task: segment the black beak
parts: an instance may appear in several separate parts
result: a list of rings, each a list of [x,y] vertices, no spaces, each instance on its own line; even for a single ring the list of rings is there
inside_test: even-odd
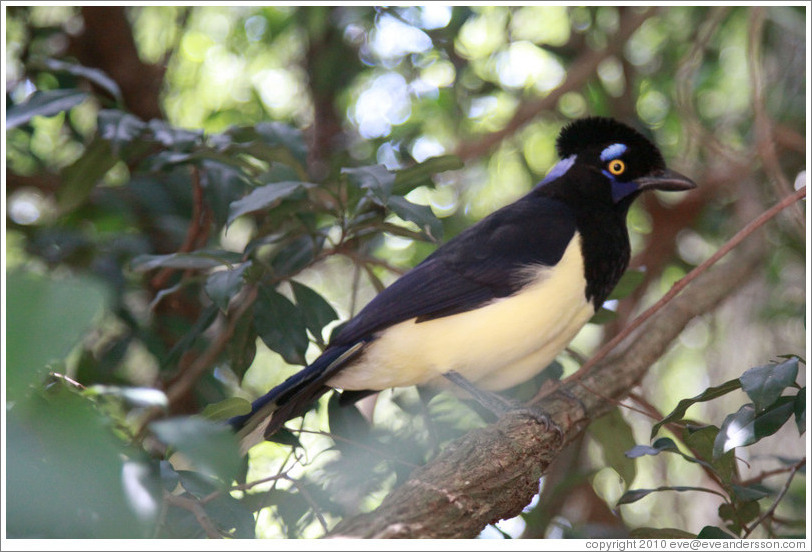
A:
[[[697,184],[689,178],[673,170],[665,169],[654,174],[636,179],[638,190],[684,191],[696,188]]]

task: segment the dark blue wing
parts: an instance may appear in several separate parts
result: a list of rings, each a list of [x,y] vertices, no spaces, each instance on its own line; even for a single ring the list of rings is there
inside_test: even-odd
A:
[[[250,414],[233,418],[229,421],[233,428],[247,434],[245,441],[260,437],[252,432],[271,417],[264,429],[265,438],[270,436],[287,420],[303,412],[309,404],[329,389],[325,383],[348,364],[356,354],[363,354],[363,342],[373,340],[377,332],[391,325],[414,318],[419,322],[475,309],[493,299],[510,295],[517,291],[523,282],[517,276],[517,269],[530,265],[554,266],[561,258],[576,231],[575,215],[562,203],[531,192],[528,196],[495,212],[439,248],[421,263],[379,294],[346,325],[317,360],[254,402]]]
[[[379,294],[347,324],[333,340],[332,345],[344,345],[371,338],[375,332],[394,324],[413,318],[418,318],[418,322],[472,310],[496,298],[508,296],[516,292],[523,282],[517,276],[517,269],[530,265],[553,266],[560,260],[576,229],[575,216],[567,206],[560,202],[531,192],[528,196],[493,213],[439,248],[434,253]]]

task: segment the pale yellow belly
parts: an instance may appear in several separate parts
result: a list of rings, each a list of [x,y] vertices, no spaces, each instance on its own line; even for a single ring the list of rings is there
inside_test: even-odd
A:
[[[418,323],[413,319],[395,325],[387,329],[365,349],[360,358],[328,382],[330,386],[351,390],[380,389],[430,383],[449,370],[455,370],[482,389],[496,391],[506,389],[531,378],[545,368],[573,338],[594,313],[593,305],[585,299],[585,282],[580,245],[580,235],[576,234],[555,270],[540,268],[531,283],[513,296],[496,300],[476,310]]]

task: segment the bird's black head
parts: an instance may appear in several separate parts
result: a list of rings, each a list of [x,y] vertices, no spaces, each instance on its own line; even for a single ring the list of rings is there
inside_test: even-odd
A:
[[[538,189],[565,201],[583,206],[594,205],[614,206],[625,212],[635,197],[645,190],[654,189],[674,191],[691,189],[696,186],[690,179],[676,172],[667,169],[663,157],[655,145],[639,132],[630,127],[609,118],[592,117],[573,121],[562,130],[557,140],[556,147],[561,160],[539,185]]]

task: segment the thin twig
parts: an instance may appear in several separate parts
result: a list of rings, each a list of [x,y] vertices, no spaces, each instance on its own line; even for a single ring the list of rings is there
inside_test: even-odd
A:
[[[578,380],[576,383],[589,392],[596,396],[601,398],[609,404],[613,404],[619,407],[625,408],[629,410],[651,418],[658,419],[644,410],[630,405],[608,396],[594,389],[587,386]]]
[[[521,104],[512,119],[501,129],[468,142],[460,143],[454,153],[463,160],[476,159],[486,154],[507,138],[515,134],[518,130],[531,121],[540,113],[554,107],[558,101],[566,92],[578,89],[588,83],[595,74],[600,63],[621,51],[631,35],[649,18],[657,13],[657,8],[639,12],[629,9],[621,20],[618,32],[609,39],[607,48],[601,51],[588,50],[570,65],[564,82],[544,97]]]
[[[208,211],[204,202],[203,190],[201,185],[199,168],[192,164],[192,213],[186,235],[183,242],[178,250],[178,253],[187,253],[202,245],[208,237],[210,217],[207,215]],[[162,289],[166,284],[171,276],[177,269],[169,267],[164,267],[149,281],[153,289]]]
[[[165,501],[172,505],[182,508],[193,513],[200,526],[204,529],[207,537],[218,539],[222,538],[221,534],[198,500],[164,492]]]
[[[299,492],[302,497],[308,504],[326,533],[329,529],[327,524],[322,514],[319,506],[305,488],[300,485],[299,481],[289,476],[285,475],[282,478],[289,481]]]
[[[747,538],[753,531],[757,527],[773,514],[780,502],[786,494],[793,479],[798,470],[805,465],[806,459],[805,457],[793,466],[782,489],[769,509],[745,530],[743,537]]]
[[[206,504],[217,498],[227,492],[229,493],[235,491],[245,491],[261,484],[282,479],[289,479],[287,471],[282,473],[269,476],[247,483],[235,485],[226,490],[220,490],[214,491],[200,500],[201,504]]]
[[[341,441],[366,450],[384,459],[390,460],[404,465],[411,468],[417,468],[417,465],[388,454],[380,450],[360,442],[352,440],[324,431],[300,429],[292,429],[289,431],[296,433],[303,433],[326,436],[336,441]]]
[[[207,350],[196,359],[182,375],[167,391],[167,398],[170,405],[190,391],[196,382],[209,368],[228,345],[238,323],[242,317],[252,306],[257,296],[257,290],[256,286],[250,286],[238,306],[230,317],[226,329],[218,335],[216,340],[209,346]]]
[[[676,101],[681,113],[681,119],[689,137],[696,136],[702,144],[694,143],[694,147],[699,147],[723,157],[730,163],[741,164],[748,159],[746,153],[741,151],[735,151],[717,139],[715,135],[706,130],[697,114],[694,100],[695,82],[709,43],[724,20],[730,8],[726,6],[716,6],[710,9],[710,13],[703,23],[698,27],[696,34],[691,41],[693,47],[679,62],[675,80],[676,84]]]
[[[786,473],[792,471],[794,468],[794,466],[786,466],[781,468],[777,468],[772,470],[765,471],[756,476],[740,482],[739,485],[745,487],[758,483],[769,477]]]
[[[775,148],[773,125],[767,112],[766,107],[765,86],[761,60],[761,39],[763,32],[766,7],[753,7],[750,11],[749,23],[748,64],[751,87],[753,91],[754,120],[756,141],[755,146],[759,156],[762,160],[767,174],[779,195],[785,195],[793,189],[791,184],[782,171]],[[802,211],[798,206],[794,206],[789,209],[793,220],[801,230],[805,230]]]

